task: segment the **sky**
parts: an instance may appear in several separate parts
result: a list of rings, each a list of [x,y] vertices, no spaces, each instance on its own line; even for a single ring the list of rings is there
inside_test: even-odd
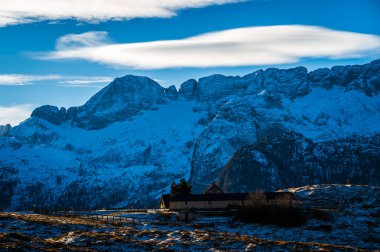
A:
[[[260,69],[271,67],[287,68],[302,65],[311,70],[321,67],[330,67],[335,65],[362,64],[380,58],[380,0],[177,0],[0,0],[0,125],[8,124],[16,125],[28,117],[34,108],[47,104],[63,107],[79,106],[85,103],[89,98],[115,78],[129,74],[148,76],[165,87],[175,84],[178,89],[182,82],[217,73],[228,75],[244,75]]]

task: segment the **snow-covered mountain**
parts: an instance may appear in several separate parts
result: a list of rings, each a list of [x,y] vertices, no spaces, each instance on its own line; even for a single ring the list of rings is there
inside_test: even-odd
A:
[[[380,184],[380,144],[380,59],[364,65],[332,67],[309,72],[303,67],[283,70],[272,68],[257,71],[242,77],[214,75],[195,80],[189,80],[182,84],[177,92],[175,86],[164,88],[149,78],[129,75],[116,79],[96,94],[83,106],[65,109],[47,105],[35,109],[30,118],[15,127],[4,126],[0,128],[0,209],[26,209],[35,207],[80,208],[132,206],[154,206],[160,194],[167,191],[172,180],[185,177],[191,180],[195,192],[201,191],[212,182],[217,181],[227,190],[260,189],[279,189],[283,186],[300,186],[312,183],[339,183],[348,181],[353,183]],[[344,169],[338,165],[328,165],[331,160],[345,164]],[[281,155],[275,154],[274,146],[280,150]]]

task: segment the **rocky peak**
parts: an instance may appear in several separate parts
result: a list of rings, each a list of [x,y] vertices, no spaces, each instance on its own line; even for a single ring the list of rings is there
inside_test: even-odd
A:
[[[197,88],[198,82],[194,79],[190,79],[183,83],[182,83],[178,92],[179,95],[187,99],[195,99],[195,93]]]
[[[127,106],[138,107],[146,107],[154,103],[163,102],[165,89],[156,82],[149,78],[139,76],[127,75],[121,78],[117,78],[91,98],[83,107],[84,110],[94,113],[111,113],[114,111]]]
[[[75,126],[90,129],[97,129],[102,128],[111,123],[125,119],[138,113],[139,111],[152,108],[156,104],[164,104],[168,99],[172,99],[176,97],[177,91],[173,85],[167,89],[163,88],[156,82],[149,78],[139,76],[127,75],[121,78],[117,78],[104,88],[97,93],[85,104],[79,107],[72,107],[67,110],[64,108],[59,109],[54,106],[46,105],[38,108],[33,111],[32,116],[43,119],[57,125],[59,125],[66,121],[70,121]]]
[[[66,109],[64,108],[59,109],[55,106],[45,105],[37,108],[32,112],[31,117],[35,117],[40,118],[49,122],[53,124],[58,125],[62,124],[65,121],[66,117]]]
[[[169,86],[169,87],[165,89],[165,93],[168,98],[173,99],[177,99],[178,92],[177,91],[176,87],[173,85]]]

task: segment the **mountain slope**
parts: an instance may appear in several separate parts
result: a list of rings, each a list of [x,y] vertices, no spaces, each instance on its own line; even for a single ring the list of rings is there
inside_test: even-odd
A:
[[[66,109],[47,105],[34,110],[31,117],[16,127],[0,126],[0,173],[1,209],[21,210],[37,207],[62,208],[91,208],[129,206],[156,206],[156,202],[161,193],[168,191],[171,181],[185,176],[193,185],[194,192],[200,192],[212,182],[220,181],[226,190],[277,189],[279,185],[301,186],[306,184],[327,181],[320,178],[331,173],[337,174],[327,182],[335,183],[347,181],[378,185],[378,136],[380,132],[380,60],[359,66],[341,66],[309,72],[304,68],[259,70],[242,77],[215,75],[183,83],[177,92],[175,87],[164,88],[149,78],[129,75],[116,79],[96,94],[85,105]],[[286,172],[291,169],[281,162],[289,157],[275,156],[282,161],[278,162],[269,156],[275,139],[282,143],[285,153],[293,153],[291,161],[306,165],[308,159],[313,158],[322,163],[334,156],[335,162],[349,164],[343,171],[339,166],[306,167],[310,173],[308,179],[303,179],[304,171],[297,168],[295,179]],[[355,149],[357,144],[359,152],[354,155],[361,163],[349,163],[353,156],[335,155],[332,150],[348,147]],[[246,174],[255,174],[255,182],[245,182],[246,188],[234,186],[247,179]],[[286,138],[280,141],[281,136],[292,136],[294,149],[286,150]],[[266,152],[250,148],[265,143]],[[249,153],[243,158],[239,153],[247,149]],[[375,153],[369,160],[367,152]],[[232,187],[225,181],[233,181]],[[244,167],[235,166],[240,162]],[[321,156],[315,152],[326,153]],[[231,159],[241,161],[233,163]],[[256,168],[263,172],[256,173]]]
[[[131,118],[126,121],[115,123],[106,128],[96,130],[89,130],[68,126],[57,126],[39,118],[32,117],[11,131],[14,137],[0,138],[0,164],[2,176],[16,181],[16,185],[12,199],[12,209],[19,209],[30,208],[34,206],[63,207],[81,207],[85,208],[135,204],[141,206],[156,204],[156,199],[159,192],[165,190],[170,182],[181,177],[186,177],[189,170],[194,138],[199,134],[201,129],[197,123],[202,113],[193,113],[194,102],[173,102],[166,105],[160,105],[157,110],[144,111],[141,115]],[[16,171],[10,174],[5,167],[11,167]]]

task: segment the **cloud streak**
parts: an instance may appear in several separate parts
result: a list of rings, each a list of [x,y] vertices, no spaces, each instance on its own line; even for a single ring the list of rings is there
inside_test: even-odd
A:
[[[16,126],[17,125],[21,122],[27,119],[31,114],[31,113],[35,107],[35,105],[29,104],[22,104],[24,105],[6,106],[0,106],[0,125],[11,124],[12,126]]]
[[[61,81],[59,82],[60,86],[76,88],[77,87],[87,87],[96,88],[103,87],[105,83],[106,84],[110,83],[113,79],[114,78],[108,77],[77,77],[72,79]]]
[[[57,75],[32,75],[12,74],[0,74],[0,86],[9,85],[9,86],[20,85],[28,85],[33,84],[33,83],[38,81],[55,80],[62,78],[61,76]]]
[[[42,81],[56,81],[55,84],[66,87],[100,87],[100,84],[106,84],[112,81],[114,77],[100,76],[74,76],[52,75],[34,75],[12,74],[0,74],[0,86],[17,86],[30,85],[35,84]]]
[[[84,22],[100,22],[112,20],[123,20],[137,18],[168,18],[176,15],[177,11],[189,8],[199,8],[214,5],[219,5],[240,2],[243,0],[149,0],[40,0],[36,1],[28,0],[1,0],[0,9],[0,27],[4,26],[35,22],[47,20],[51,21],[58,20],[75,19]]]
[[[169,40],[135,43],[113,43],[107,38],[105,32],[89,32],[82,34],[70,34],[58,39],[55,51],[37,55],[37,58],[47,60],[65,60],[80,59],[118,67],[142,69],[155,69],[185,67],[223,67],[295,63],[304,58],[325,58],[334,59],[357,58],[378,55],[380,50],[380,37],[373,35],[341,31],[314,26],[292,25],[251,27],[227,30],[203,34],[196,36],[178,40]]]

